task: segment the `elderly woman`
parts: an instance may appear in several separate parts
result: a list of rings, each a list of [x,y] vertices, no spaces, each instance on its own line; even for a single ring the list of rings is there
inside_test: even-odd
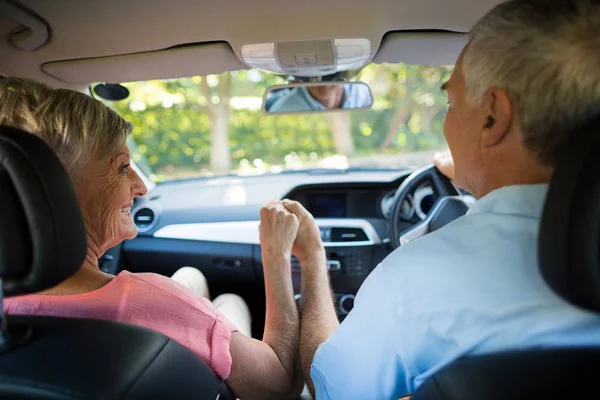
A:
[[[261,342],[239,332],[250,331],[248,327],[237,327],[218,311],[210,300],[190,288],[198,284],[197,277],[199,271],[187,269],[176,273],[175,279],[185,279],[186,286],[170,278],[148,273],[135,274],[124,271],[115,276],[104,273],[98,268],[98,259],[109,248],[138,234],[130,213],[134,197],[145,195],[147,190],[137,173],[131,168],[126,139],[132,129],[131,125],[102,103],[84,94],[62,89],[54,89],[25,79],[7,78],[0,80],[0,124],[24,130],[40,137],[51,147],[63,164],[71,179],[85,219],[88,246],[86,258],[78,272],[58,286],[40,293],[6,299],[4,303],[6,313],[105,319],[138,325],[158,331],[186,346],[209,364],[227,383],[238,398],[279,398],[296,395],[302,389],[303,381],[297,360],[299,333],[298,313],[293,296],[290,268],[290,253],[299,226],[296,216],[286,211],[279,201],[268,202],[261,211],[260,237],[262,246],[267,303],[265,331]],[[244,301],[235,301],[224,308],[246,308]]]

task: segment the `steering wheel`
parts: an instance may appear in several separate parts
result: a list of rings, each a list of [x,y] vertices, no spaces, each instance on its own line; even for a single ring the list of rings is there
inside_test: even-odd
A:
[[[460,194],[458,190],[447,177],[442,174],[434,165],[431,164],[415,171],[406,178],[398,188],[395,194],[390,216],[389,230],[391,247],[395,249],[401,245],[418,238],[443,226],[466,213],[469,207]],[[436,202],[424,220],[404,232],[400,231],[402,203],[425,182],[430,182],[433,191],[436,198]]]

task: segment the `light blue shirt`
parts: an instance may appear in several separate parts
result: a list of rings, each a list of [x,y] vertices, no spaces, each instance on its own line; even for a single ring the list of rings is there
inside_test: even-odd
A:
[[[294,112],[314,110],[326,110],[325,106],[315,99],[308,91],[306,87],[293,87],[290,91],[280,95],[268,109],[271,112]],[[343,102],[340,108],[347,109],[352,109],[366,107],[372,103],[370,91],[366,85],[358,84],[345,84]]]
[[[572,306],[559,298],[545,283],[538,269],[537,244],[539,222],[548,185],[522,185],[505,187],[492,192],[475,203],[465,215],[439,230],[400,247],[381,263],[369,276],[360,289],[352,311],[334,334],[317,349],[310,374],[315,386],[317,399],[395,399],[414,392],[429,376],[459,357],[520,348],[570,346],[600,346],[600,316]]]

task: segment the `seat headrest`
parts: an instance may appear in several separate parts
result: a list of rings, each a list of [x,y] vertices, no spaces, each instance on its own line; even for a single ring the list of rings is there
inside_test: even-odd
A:
[[[539,258],[541,273],[553,290],[566,300],[577,306],[598,312],[600,308],[600,118],[596,118],[580,128],[568,134],[571,141],[561,148],[556,167],[548,192],[540,227],[539,246]]]
[[[6,296],[38,292],[55,286],[72,275],[80,268],[86,253],[86,233],[82,213],[70,180],[64,168],[53,152],[43,140],[31,134],[0,125],[0,278],[2,278],[4,292]]]

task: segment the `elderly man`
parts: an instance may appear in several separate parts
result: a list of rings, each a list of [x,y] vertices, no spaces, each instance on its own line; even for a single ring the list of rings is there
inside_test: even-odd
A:
[[[358,293],[354,309],[339,327],[331,300],[323,249],[313,219],[298,203],[284,201],[285,206],[299,216],[301,223],[294,250],[302,264],[301,357],[305,374],[318,399],[395,399],[415,391],[426,378],[459,357],[526,347],[600,345],[600,322],[596,316],[565,303],[547,287],[539,272],[536,250],[539,219],[559,146],[568,139],[564,134],[600,111],[600,4],[597,0],[529,1],[513,0],[497,6],[475,25],[470,34],[470,41],[457,60],[453,75],[443,88],[448,93],[449,107],[443,129],[455,162],[454,182],[479,198],[466,215],[435,232],[399,248],[371,273]]]

